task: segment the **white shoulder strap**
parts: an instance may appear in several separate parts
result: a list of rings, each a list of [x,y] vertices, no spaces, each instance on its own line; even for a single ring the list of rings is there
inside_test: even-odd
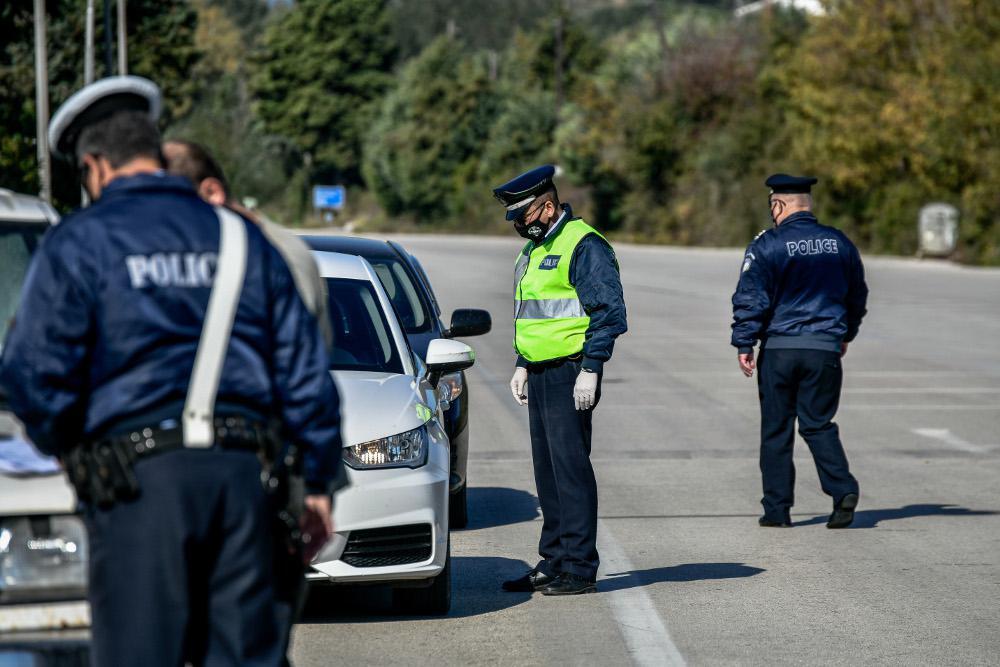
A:
[[[247,235],[243,220],[228,209],[215,207],[220,224],[220,244],[216,270],[186,398],[182,421],[185,446],[205,448],[214,445],[214,408],[222,369],[229,343],[236,311],[242,291],[247,263]]]

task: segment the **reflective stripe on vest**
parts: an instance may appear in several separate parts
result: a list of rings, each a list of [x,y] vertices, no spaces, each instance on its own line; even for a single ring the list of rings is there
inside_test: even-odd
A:
[[[539,362],[574,355],[582,351],[590,320],[569,278],[570,265],[574,251],[581,240],[591,234],[600,234],[581,219],[574,219],[568,221],[541,245],[527,244],[517,259],[514,276],[515,326],[514,349],[529,362]]]
[[[533,319],[537,320],[563,318],[584,318],[588,316],[579,300],[575,297],[566,299],[542,299],[523,301],[515,300],[515,318],[528,320]]]

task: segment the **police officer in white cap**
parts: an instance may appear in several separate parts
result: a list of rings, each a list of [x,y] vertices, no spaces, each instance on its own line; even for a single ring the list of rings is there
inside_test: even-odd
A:
[[[90,599],[92,611],[92,662],[96,665],[276,665],[284,661],[274,608],[271,517],[267,515],[265,492],[281,442],[292,443],[304,452],[303,476],[307,487],[305,529],[319,541],[331,531],[331,484],[340,469],[341,446],[338,397],[328,370],[328,350],[316,320],[299,297],[289,268],[255,224],[200,199],[188,180],[163,172],[157,120],[161,93],[151,81],[136,77],[115,77],[98,82],[74,94],[53,117],[49,135],[55,153],[75,162],[93,204],[69,216],[49,232],[30,268],[15,324],[6,341],[0,378],[12,407],[39,449],[61,458],[80,498],[90,538]]]

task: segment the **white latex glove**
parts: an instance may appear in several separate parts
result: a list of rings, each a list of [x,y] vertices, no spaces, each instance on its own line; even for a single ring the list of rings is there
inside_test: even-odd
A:
[[[518,404],[523,406],[527,404],[527,380],[528,374],[526,368],[517,367],[510,382],[510,388],[514,399]]]
[[[598,374],[581,370],[576,380],[573,393],[575,406],[577,410],[589,410],[594,406],[596,399],[596,395],[598,383]]]

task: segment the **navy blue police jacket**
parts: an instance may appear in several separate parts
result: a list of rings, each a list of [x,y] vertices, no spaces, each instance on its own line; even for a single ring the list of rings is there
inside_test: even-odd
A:
[[[603,371],[603,365],[612,355],[616,338],[627,331],[627,316],[617,260],[614,251],[607,241],[592,232],[580,240],[573,253],[569,270],[569,277],[579,299],[590,319],[584,342],[582,366],[596,372]],[[563,222],[574,218],[569,204],[562,204],[563,213],[550,234],[557,234],[561,231]],[[518,355],[516,365],[521,368],[530,365],[526,359]]]
[[[789,216],[779,226],[761,233],[747,248],[737,288],[732,298],[733,316],[731,344],[747,354],[759,340],[762,348],[784,348],[840,351],[841,343],[853,341],[865,314],[868,289],[865,282],[863,265],[857,248],[844,233],[834,228],[820,224],[811,212],[799,212]]]
[[[219,221],[212,207],[201,200],[186,179],[159,173],[119,178],[110,183],[93,205],[74,213],[48,232],[29,269],[16,317],[4,347],[0,377],[14,413],[23,421],[29,436],[42,451],[56,456],[80,442],[168,419],[180,419],[211,290],[220,239]],[[317,322],[300,298],[288,267],[254,224],[244,220],[249,241],[246,275],[219,384],[216,414],[223,414],[228,406],[243,414],[281,421],[285,439],[303,450],[303,475],[311,492],[327,489],[342,465],[339,399],[329,371],[329,354]]]

